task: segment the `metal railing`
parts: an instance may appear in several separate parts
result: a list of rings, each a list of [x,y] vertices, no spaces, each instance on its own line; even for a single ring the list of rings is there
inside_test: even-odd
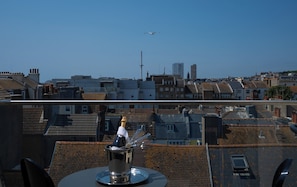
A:
[[[297,105],[297,100],[67,100],[63,99],[65,100],[0,100],[0,105],[6,105],[4,104],[15,105],[31,105],[54,104],[146,104],[175,105],[179,104],[192,105],[200,105],[198,104],[207,105],[230,105],[228,106],[237,105],[262,105],[260,104],[273,105],[277,104],[280,105]]]

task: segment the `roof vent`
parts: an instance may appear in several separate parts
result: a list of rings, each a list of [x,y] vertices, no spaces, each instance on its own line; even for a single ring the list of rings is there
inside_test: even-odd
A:
[[[259,139],[265,139],[265,135],[263,135],[263,131],[261,129],[258,136]]]

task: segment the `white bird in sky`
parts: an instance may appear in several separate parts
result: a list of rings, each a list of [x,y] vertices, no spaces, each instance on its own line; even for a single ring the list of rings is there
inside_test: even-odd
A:
[[[146,32],[145,34],[153,35],[157,33],[158,32]]]

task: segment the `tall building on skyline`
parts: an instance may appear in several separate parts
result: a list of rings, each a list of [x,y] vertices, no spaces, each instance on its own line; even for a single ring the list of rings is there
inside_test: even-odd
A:
[[[198,65],[194,64],[192,66],[191,64],[190,71],[191,74],[190,75],[191,80],[196,80],[197,78],[197,66]]]
[[[173,63],[172,68],[172,74],[174,75],[178,75],[182,78],[184,78],[184,63]]]

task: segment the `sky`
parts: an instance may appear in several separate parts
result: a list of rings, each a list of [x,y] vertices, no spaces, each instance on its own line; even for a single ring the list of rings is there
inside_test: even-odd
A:
[[[192,64],[197,64],[197,78],[218,78],[251,76],[264,72],[275,72],[293,70],[297,70],[297,0],[148,0],[51,0],[0,0],[0,72],[23,72],[26,76],[31,68],[39,68],[41,82],[57,78],[69,78],[74,75],[90,75],[94,78],[106,77],[138,79],[147,75],[172,74],[172,63],[184,63],[184,76],[188,73]],[[140,66],[141,62],[141,50],[142,54],[142,76]],[[156,31],[154,35],[147,34]]]

